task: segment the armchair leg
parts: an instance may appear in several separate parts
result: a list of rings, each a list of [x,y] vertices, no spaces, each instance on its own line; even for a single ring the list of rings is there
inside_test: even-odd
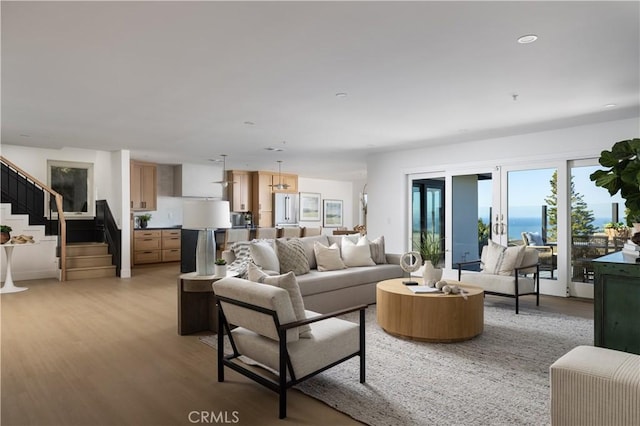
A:
[[[224,318],[223,313],[221,307],[218,310],[218,330],[217,343],[218,347],[217,354],[218,382],[224,382],[224,366],[223,362],[224,354],[224,339],[223,326]]]
[[[360,383],[365,383],[365,317],[365,312],[363,308],[360,312]]]

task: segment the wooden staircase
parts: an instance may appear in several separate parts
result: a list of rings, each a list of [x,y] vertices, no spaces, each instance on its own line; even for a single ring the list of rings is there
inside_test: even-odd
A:
[[[107,243],[91,242],[85,243],[70,243],[67,245],[66,272],[66,280],[75,280],[108,277],[116,277],[116,266],[112,264],[112,255],[108,253],[108,247]]]

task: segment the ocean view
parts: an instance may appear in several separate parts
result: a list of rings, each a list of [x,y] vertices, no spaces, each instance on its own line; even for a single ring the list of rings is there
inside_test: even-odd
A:
[[[521,239],[521,232],[541,232],[542,222],[540,217],[515,217],[509,218],[508,225],[508,240],[517,240]],[[594,226],[599,229],[602,230],[605,224],[611,221],[611,217],[600,217],[594,219]],[[488,217],[481,218],[485,224],[488,222]]]

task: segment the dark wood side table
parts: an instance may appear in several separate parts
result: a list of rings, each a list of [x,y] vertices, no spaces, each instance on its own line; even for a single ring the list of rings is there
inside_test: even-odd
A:
[[[211,276],[199,276],[194,272],[182,274],[178,277],[177,287],[178,291],[178,334],[183,335],[204,331],[208,331],[217,332],[218,322],[218,314],[212,287],[212,283],[222,278],[221,277]],[[235,277],[239,273],[231,271],[227,273],[227,277]]]
[[[594,300],[594,316],[595,346],[603,347],[636,354],[640,354],[640,282],[640,263],[628,261],[624,259],[621,252],[616,252],[593,260],[595,275]]]

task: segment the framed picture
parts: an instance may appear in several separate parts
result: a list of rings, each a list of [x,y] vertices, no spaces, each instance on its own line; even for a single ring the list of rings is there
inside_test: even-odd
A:
[[[301,192],[299,202],[299,221],[321,221],[320,212],[320,207],[321,193],[307,193]]]
[[[324,216],[323,225],[325,227],[343,227],[343,200],[329,200],[325,199],[323,209]]]

